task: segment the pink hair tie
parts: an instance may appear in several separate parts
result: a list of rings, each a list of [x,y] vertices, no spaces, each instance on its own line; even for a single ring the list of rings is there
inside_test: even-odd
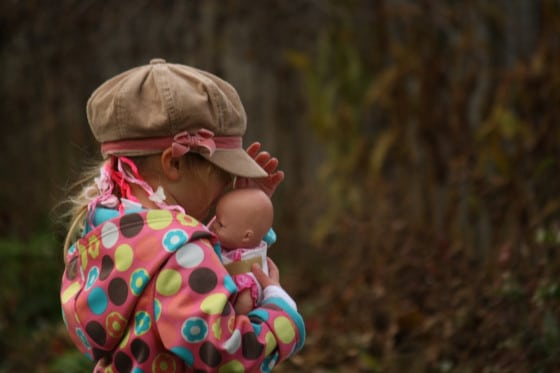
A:
[[[110,159],[104,163],[100,170],[99,176],[95,178],[95,186],[90,186],[84,189],[84,193],[88,199],[93,195],[94,196],[88,204],[88,223],[93,226],[93,212],[96,206],[99,205],[114,208],[118,206],[120,202],[118,198],[113,194],[114,184],[111,176],[112,172],[112,165],[115,159]]]
[[[133,161],[126,157],[122,156],[117,157],[117,171],[113,170],[113,175],[117,176],[117,179],[122,178],[119,183],[120,188],[121,186],[122,197],[136,202],[140,202],[131,194],[130,184],[135,184],[141,187],[146,193],[149,199],[157,205],[160,209],[173,210],[183,213],[185,213],[184,208],[178,205],[168,205],[165,201],[166,197],[163,189],[160,185],[155,192],[151,187],[141,176],[136,166]],[[124,169],[124,164],[126,164],[129,170]],[[122,208],[122,203],[119,207],[120,211]]]

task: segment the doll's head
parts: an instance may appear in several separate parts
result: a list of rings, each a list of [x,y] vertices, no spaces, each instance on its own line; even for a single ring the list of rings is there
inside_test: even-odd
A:
[[[216,207],[215,215],[215,219],[211,225],[210,229],[215,233],[224,249],[247,248],[258,246],[261,240],[272,226],[273,218],[273,207],[270,198],[262,191],[258,189],[244,188],[246,189],[237,189],[230,192],[221,197]]]

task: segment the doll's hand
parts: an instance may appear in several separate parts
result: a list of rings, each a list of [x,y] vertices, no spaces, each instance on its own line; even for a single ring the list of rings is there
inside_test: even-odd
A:
[[[254,307],[252,298],[249,289],[245,289],[238,295],[234,305],[234,308],[237,314],[246,314],[250,312]]]
[[[275,285],[280,286],[279,277],[279,272],[278,268],[275,264],[271,259],[267,257],[268,270],[270,271],[268,276],[257,263],[253,264],[252,268],[252,272],[257,280],[260,284],[263,289],[271,285]]]
[[[277,169],[279,162],[277,158],[273,157],[267,151],[261,151],[261,144],[257,142],[253,142],[246,150],[249,155],[268,173],[268,177],[258,178],[248,178],[238,177],[235,184],[234,188],[245,188],[249,187],[258,188],[264,191],[268,196],[272,196],[277,186],[281,183],[285,176],[283,171]]]

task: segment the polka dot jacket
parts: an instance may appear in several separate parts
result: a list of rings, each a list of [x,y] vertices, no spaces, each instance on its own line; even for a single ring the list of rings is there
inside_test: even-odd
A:
[[[221,263],[219,244],[205,226],[187,215],[165,210],[142,210],[114,217],[100,222],[70,248],[67,255],[67,264],[62,278],[61,299],[64,321],[72,340],[83,353],[96,362],[94,372],[166,373],[171,372],[268,372],[275,365],[301,349],[305,338],[304,323],[299,313],[281,298],[265,299],[262,304],[247,315],[236,315],[231,302],[237,291],[236,285]]]

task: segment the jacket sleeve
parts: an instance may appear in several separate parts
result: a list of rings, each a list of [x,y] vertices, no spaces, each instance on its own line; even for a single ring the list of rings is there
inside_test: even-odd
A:
[[[301,349],[305,338],[305,331],[303,319],[292,304],[281,297],[268,296],[260,306],[246,315],[237,315],[230,301],[237,289],[231,277],[223,266],[216,250],[207,239],[198,239],[183,246],[172,255],[159,272],[156,279],[155,297],[156,325],[164,346],[185,361],[188,366],[206,371],[225,369],[229,371],[268,371],[279,362],[286,359]]]

